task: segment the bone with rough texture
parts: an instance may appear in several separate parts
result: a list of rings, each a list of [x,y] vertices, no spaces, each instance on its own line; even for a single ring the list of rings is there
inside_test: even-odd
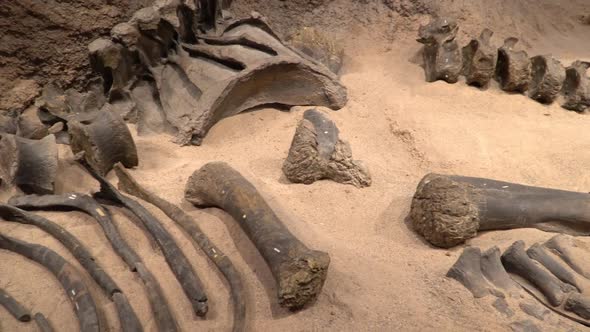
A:
[[[458,281],[462,284],[472,293],[475,298],[480,298],[490,294],[490,285],[483,276],[481,269],[481,249],[474,247],[467,247],[456,262],[448,272],[446,276],[454,279]]]
[[[526,251],[529,257],[537,261],[561,281],[567,283],[576,287],[578,291],[582,291],[582,288],[575,274],[571,272],[562,265],[562,263],[555,258],[541,245],[537,243],[532,246]]]
[[[21,137],[37,140],[41,139],[48,135],[48,126],[43,123],[42,122],[39,117],[39,109],[34,106],[31,106],[23,111],[18,117],[16,123],[16,132],[15,134]]]
[[[283,172],[291,182],[310,184],[320,179],[330,179],[340,183],[351,184],[357,187],[365,187],[371,185],[371,178],[367,169],[361,161],[353,160],[349,143],[339,139],[339,131],[334,122],[327,118],[323,113],[316,110],[307,110],[298,126],[290,148],[288,156],[283,165]]]
[[[320,293],[326,278],[330,259],[328,253],[309,249],[291,233],[275,214],[253,185],[238,172],[225,163],[221,162],[212,162],[205,165],[191,175],[185,189],[185,198],[190,202],[198,206],[213,206],[221,208],[233,217],[253,242],[269,266],[277,284],[277,290],[280,305],[294,310],[299,309],[314,301]]]
[[[81,163],[85,168],[100,184],[101,188],[100,195],[122,205],[131,211],[139,219],[154,238],[162,251],[167,262],[183,289],[185,294],[193,307],[193,311],[199,316],[205,316],[208,310],[208,300],[203,288],[202,283],[182,251],[178,246],[170,234],[154,216],[144,207],[136,201],[120,193],[113,185],[100,175],[91,167],[83,161]]]
[[[553,102],[561,91],[563,83],[565,79],[565,70],[560,61],[554,58],[550,55],[541,55],[531,58],[531,80],[529,90],[529,97],[541,103],[548,104]]]
[[[529,86],[530,75],[531,71],[531,63],[526,51],[522,50],[518,51],[514,49],[519,39],[512,37],[506,39],[503,46],[498,49],[498,55],[496,67],[495,77],[503,91],[521,93],[527,90]]]
[[[25,224],[33,225],[43,230],[52,236],[65,246],[104,291],[106,296],[115,303],[123,331],[143,331],[138,319],[127,299],[123,294],[120,288],[115,282],[96,261],[96,260],[82,243],[70,233],[56,223],[37,215],[25,211],[10,205],[0,204],[0,216],[3,220]],[[116,299],[113,297],[117,294],[119,294]]]
[[[289,37],[288,41],[291,46],[310,57],[320,62],[330,69],[333,73],[338,74],[343,64],[344,48],[332,38],[329,38],[320,31],[312,27],[303,27]]]
[[[201,249],[218,268],[224,276],[230,286],[233,304],[234,304],[234,320],[232,331],[236,332],[241,331],[245,331],[246,315],[246,308],[244,294],[244,286],[240,275],[229,258],[204,234],[196,221],[180,208],[155,194],[145,189],[118,163],[115,167],[115,171],[119,180],[119,189],[154,205],[163,211],[168,217],[174,221],[187,233],[192,237],[193,243]]]
[[[524,249],[525,245],[523,241],[517,241],[506,250],[502,256],[502,262],[507,271],[515,274],[525,279],[531,283],[545,295],[552,306],[558,306],[562,304],[566,298],[566,294],[562,283],[554,276],[545,270],[539,267],[526,253]]]
[[[199,2],[204,7],[197,13],[187,5],[176,2],[160,2],[137,11],[129,21],[118,25],[110,32],[116,43],[108,39],[100,39],[89,45],[93,67],[103,78],[105,93],[132,99],[135,104],[141,104],[140,110],[159,110],[167,122],[160,125],[160,129],[170,124],[177,130],[175,141],[181,145],[194,144],[199,145],[211,127],[221,119],[262,105],[277,104],[290,106],[299,105],[316,105],[339,109],[347,102],[347,93],[335,74],[315,60],[294,50],[281,41],[259,16],[227,23],[221,16],[220,5],[215,1],[208,0]],[[151,101],[127,91],[142,82],[147,82],[153,87],[154,97]]]
[[[76,154],[83,151],[86,162],[101,175],[108,173],[112,168],[115,163],[120,162],[126,167],[134,167],[138,165],[138,159],[136,147],[133,139],[126,124],[119,116],[112,112],[102,111],[87,114],[83,114],[78,117],[71,119],[68,123],[69,132],[71,137],[71,147],[74,154]]]
[[[26,193],[37,193],[41,194],[53,192],[58,163],[58,154],[54,136],[52,135],[46,137],[41,140],[32,140],[8,134],[0,134],[0,173],[1,184],[5,187],[9,187],[15,185]]]
[[[486,28],[481,33],[479,38],[471,40],[469,44],[462,49],[463,65],[463,74],[465,75],[467,84],[479,87],[486,87],[494,75],[494,71],[497,59],[497,50],[490,42],[493,32]]]
[[[587,75],[587,71],[590,66],[590,62],[576,61],[566,68],[566,77],[563,85],[562,92],[566,101],[562,105],[563,108],[579,112],[585,111],[590,105],[590,80]]]
[[[51,325],[50,323],[42,313],[36,313],[33,317],[40,331],[41,332],[53,332],[54,330]]]
[[[4,133],[11,134],[16,134],[17,130],[17,119],[14,117],[7,114],[0,114],[0,134]]]
[[[558,235],[553,237],[544,244],[544,246],[560,257],[565,262],[575,271],[586,278],[590,280],[590,259],[588,258],[590,253],[587,246],[573,237],[566,235]]]
[[[462,56],[461,51],[455,38],[458,30],[458,26],[454,20],[442,17],[440,18],[432,19],[428,24],[420,27],[418,42],[424,44],[423,57],[425,74],[427,82],[433,82],[437,80],[443,80],[449,83],[456,83],[462,70]]]
[[[4,307],[14,318],[22,322],[29,322],[31,319],[31,315],[29,310],[28,310],[8,293],[4,289],[0,288],[0,305]]]
[[[80,324],[80,330],[83,332],[99,332],[100,328],[97,308],[88,288],[84,283],[83,280],[74,267],[68,263],[59,255],[47,247],[22,241],[0,234],[0,249],[5,249],[16,253],[35,261],[51,271],[62,285],[68,297],[73,305]]]
[[[434,174],[428,174],[420,181],[412,202],[410,217],[414,229],[433,245],[446,248],[460,244],[477,235],[477,231],[509,229],[530,227],[548,231],[577,235],[590,235],[590,194],[528,186],[488,179],[459,176],[450,176]]]
[[[501,250],[496,246],[494,246],[482,253],[480,263],[482,272],[485,278],[493,285],[501,290],[506,292],[510,295],[517,296],[521,289],[509,276],[501,262]]]

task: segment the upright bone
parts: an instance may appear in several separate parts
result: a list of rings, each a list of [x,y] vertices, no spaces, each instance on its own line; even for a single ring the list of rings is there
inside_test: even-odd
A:
[[[320,293],[326,278],[330,259],[328,253],[309,249],[291,233],[275,214],[253,185],[238,172],[225,163],[221,162],[213,162],[205,165],[193,173],[187,183],[185,191],[185,198],[190,202],[198,206],[213,206],[221,208],[233,217],[255,245],[269,266],[277,284],[279,304],[293,310],[298,309],[315,300]]]
[[[424,44],[423,55],[423,63],[427,82],[433,82],[437,80],[443,80],[449,83],[457,83],[462,67],[462,56],[461,51],[455,38],[458,30],[458,26],[454,20],[447,18],[437,18],[432,20],[426,25],[420,27],[418,42]]]
[[[503,91],[520,93],[525,92],[529,86],[531,67],[530,60],[525,50],[516,50],[515,47],[519,39],[511,37],[506,39],[503,46],[498,49],[498,56],[495,76]]]
[[[565,101],[562,105],[564,108],[578,112],[584,112],[590,105],[590,79],[588,78],[587,71],[590,66],[590,62],[576,61],[566,69],[566,76],[562,91],[565,99]]]
[[[529,94],[529,97],[541,103],[548,104],[553,102],[561,91],[565,76],[565,70],[561,63],[556,59],[549,55],[541,55],[531,58],[531,64],[532,71]]]
[[[492,31],[485,28],[477,39],[472,39],[469,44],[462,49],[463,63],[463,74],[465,75],[467,84],[479,87],[486,87],[494,75],[494,71],[497,59],[497,50],[491,44]]]
[[[428,174],[420,181],[412,202],[410,217],[414,229],[433,245],[446,248],[460,244],[469,239],[476,236],[478,231],[497,230],[529,227],[550,231],[578,235],[590,235],[590,194],[523,185],[482,178]]]

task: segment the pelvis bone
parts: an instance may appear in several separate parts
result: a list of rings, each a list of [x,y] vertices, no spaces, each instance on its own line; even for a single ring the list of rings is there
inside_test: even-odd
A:
[[[151,108],[143,105],[141,109],[157,109],[167,122],[177,129],[176,142],[183,145],[200,144],[210,128],[221,119],[255,107],[268,104],[325,106],[335,110],[344,106],[347,101],[347,93],[335,74],[323,65],[287,46],[258,15],[245,19],[203,30],[208,32],[199,35],[193,28],[195,21],[203,22],[193,10],[182,4],[175,9],[166,7],[148,7],[137,12],[129,22],[116,26],[111,33],[115,41],[101,40],[93,42],[90,48],[93,67],[103,76],[105,91],[113,98],[124,96],[133,99],[138,95],[132,92],[141,82],[151,84],[155,99]],[[145,100],[134,100],[136,104],[145,104]]]

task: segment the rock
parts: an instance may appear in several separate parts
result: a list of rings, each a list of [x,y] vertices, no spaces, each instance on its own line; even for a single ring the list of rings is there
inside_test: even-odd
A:
[[[556,99],[562,88],[563,83],[565,79],[565,70],[560,61],[554,58],[550,55],[541,55],[531,58],[532,71],[529,95],[529,97],[541,103],[548,104],[552,103]]]
[[[29,106],[33,103],[34,99],[39,93],[39,87],[37,83],[33,80],[18,80],[12,89],[7,92],[0,97],[0,111],[19,111],[24,109]]]
[[[41,121],[39,117],[39,111],[37,107],[31,106],[24,111],[17,119],[17,135],[21,137],[38,140],[43,138],[48,135],[48,126]]]
[[[542,332],[539,328],[535,323],[530,320],[523,320],[521,321],[514,322],[509,325],[509,327],[515,332]]]
[[[299,124],[292,142],[289,154],[283,166],[283,172],[291,182],[309,184],[322,179],[329,179],[340,183],[351,184],[359,188],[370,186],[371,182],[370,174],[362,162],[352,159],[352,154],[349,144],[339,138],[339,131],[335,124],[322,113],[316,110],[307,110],[304,114],[304,118]]]
[[[6,115],[0,113],[0,134],[4,133],[11,134],[16,134],[17,129],[17,125],[16,118],[13,117],[6,114]]]
[[[531,65],[527,52],[522,50],[520,51],[515,50],[515,46],[519,39],[511,37],[506,39],[503,46],[498,51],[498,57],[496,67],[496,79],[500,84],[500,86],[504,91],[521,93],[527,90],[529,86],[530,75],[531,71]]]
[[[328,37],[319,31],[311,27],[304,27],[288,38],[288,41],[291,46],[323,64],[336,74],[338,74],[342,66],[343,62],[344,50],[341,44],[337,43],[334,39]]]
[[[447,18],[438,18],[433,20],[425,26],[421,26],[419,30],[419,37],[417,41],[424,44],[423,55],[425,73],[427,82],[432,82],[438,80],[443,80],[449,83],[456,83],[462,70],[462,55],[457,42],[455,39],[458,29],[458,27],[455,21]]]
[[[484,29],[478,39],[472,39],[470,43],[462,49],[463,61],[463,74],[465,75],[467,84],[485,88],[493,77],[497,58],[497,50],[489,43],[493,33],[490,29]]]

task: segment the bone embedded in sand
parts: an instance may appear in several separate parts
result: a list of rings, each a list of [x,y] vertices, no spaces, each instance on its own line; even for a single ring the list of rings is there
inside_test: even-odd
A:
[[[487,282],[482,273],[481,264],[481,249],[474,247],[467,247],[456,262],[447,273],[447,277],[452,278],[458,281],[462,284],[472,293],[475,298],[480,298],[490,294],[491,285]]]
[[[443,17],[434,18],[427,24],[420,27],[417,41],[424,44],[423,53],[423,63],[427,82],[432,82],[438,80],[443,80],[449,83],[456,83],[462,70],[462,57],[461,50],[455,38],[458,31],[458,27],[456,21],[452,19]]]
[[[11,295],[4,289],[0,288],[0,304],[16,319],[22,322],[27,322],[31,320],[31,315],[29,310],[28,310]]]
[[[340,183],[351,184],[357,187],[366,187],[371,185],[371,178],[368,170],[362,161],[352,160],[352,153],[349,143],[339,138],[339,131],[334,122],[323,113],[316,110],[312,109],[306,111],[296,130],[289,152],[288,156],[283,165],[283,172],[291,182],[309,184],[322,179],[329,179]]]
[[[563,86],[562,91],[565,101],[562,105],[563,108],[579,112],[585,111],[590,105],[590,79],[588,78],[587,71],[590,66],[590,62],[580,61],[576,61],[566,68],[566,77]]]
[[[529,93],[529,97],[541,103],[548,104],[552,103],[557,97],[561,91],[566,75],[565,70],[560,61],[554,58],[550,55],[541,55],[531,58],[531,79]]]
[[[511,37],[506,39],[503,46],[498,49],[498,53],[495,76],[496,79],[499,83],[502,90],[509,92],[524,93],[529,87],[530,76],[531,70],[531,64],[527,53],[523,50],[516,50],[515,45],[519,42],[517,38]]]
[[[300,309],[316,300],[321,291],[327,275],[330,258],[327,253],[310,249],[294,236],[272,210],[254,186],[239,173],[226,163],[220,162],[212,162],[205,165],[193,173],[186,184],[185,197],[188,201],[198,206],[214,206],[222,209],[231,215],[253,242],[270,268],[277,285],[279,304],[292,310]]]
[[[497,50],[490,42],[493,32],[486,28],[481,33],[479,37],[471,40],[469,44],[462,49],[463,65],[463,74],[465,75],[467,84],[479,87],[486,87],[494,75],[495,67],[497,59]]]

